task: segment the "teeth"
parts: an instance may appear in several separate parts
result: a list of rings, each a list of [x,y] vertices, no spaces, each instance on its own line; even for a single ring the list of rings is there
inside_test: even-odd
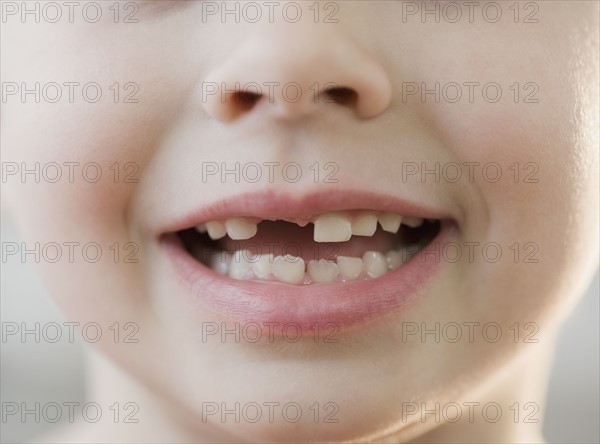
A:
[[[308,261],[307,265],[302,258],[289,255],[275,257],[271,254],[253,255],[247,250],[238,250],[231,254],[217,253],[205,259],[198,258],[198,252],[192,251],[193,255],[203,262],[207,260],[215,272],[236,279],[255,279],[276,280],[292,284],[342,282],[379,277],[401,266],[419,251],[410,249],[414,244],[408,243],[388,252],[368,251],[362,257],[337,256],[335,261],[321,259]],[[378,223],[385,232],[397,233],[402,224],[416,229],[425,223],[425,219],[414,217],[403,217],[395,213],[360,210],[355,212],[334,212],[326,213],[312,219],[301,219],[306,223],[297,223],[303,227],[310,223],[314,224],[313,238],[315,242],[345,242],[350,240],[352,236],[372,236],[376,233]],[[197,225],[195,229],[200,233],[207,233],[211,239],[218,240],[228,235],[233,240],[249,240],[257,234],[259,218],[235,217],[222,221],[212,221]]]
[[[368,275],[374,278],[381,276],[388,271],[388,267],[386,259],[384,255],[379,252],[370,251],[364,253],[362,260],[366,271]]]
[[[368,236],[372,236],[375,232],[377,228],[377,217],[374,213],[364,212],[353,218],[351,227],[352,235]]]
[[[307,270],[311,280],[317,283],[334,282],[336,279],[339,271],[338,266],[335,262],[324,260],[310,260],[308,264]]]
[[[337,256],[337,262],[339,271],[343,278],[350,280],[357,278],[361,274],[363,266],[363,262],[361,258],[342,256]]]
[[[383,230],[389,232],[393,233],[397,233],[399,229],[401,224],[402,218],[401,216],[393,213],[381,213],[378,218],[381,226]]]
[[[210,265],[212,269],[218,273],[223,275],[227,275],[232,256],[231,254],[218,253],[213,255],[210,259]]]
[[[248,273],[252,266],[252,263],[248,260],[249,256],[249,252],[246,250],[237,250],[234,254],[232,259],[229,265],[229,276],[235,279],[243,279]]]
[[[414,228],[418,227],[422,225],[425,219],[413,217],[407,217],[402,219],[402,223],[412,228]]]
[[[247,221],[241,218],[232,218],[226,220],[225,225],[226,231],[230,238],[234,240],[244,240],[252,238],[257,232],[257,225]]]
[[[386,259],[387,265],[390,270],[396,269],[397,268],[404,263],[403,258],[403,254],[400,252],[393,250],[389,251],[386,255]]]
[[[403,218],[399,215],[394,213],[381,213],[377,214],[367,211],[354,216],[352,220],[346,215],[341,213],[327,213],[317,217],[314,221],[314,232],[313,237],[315,242],[347,242],[352,235],[365,236],[372,236],[376,231],[378,221],[384,231],[397,233],[402,223],[410,227],[418,227],[423,224],[424,219],[412,217]],[[228,219],[224,222],[212,221],[196,226],[196,230],[201,233],[207,232],[213,241],[220,239],[227,235],[234,240],[248,240],[257,234],[257,224],[243,218],[237,217]]]
[[[223,238],[227,233],[225,226],[223,223],[216,221],[206,222],[206,229],[210,238],[213,240],[217,240]]]
[[[264,278],[271,274],[272,270],[273,258],[273,254],[266,254],[264,255],[260,255],[256,261],[252,265],[252,270],[255,276],[259,278]]]
[[[273,274],[281,281],[293,284],[297,284],[302,282],[304,278],[305,268],[305,264],[303,259],[289,255],[284,256],[277,256],[274,260],[272,267]]]
[[[351,281],[360,279],[363,273],[372,278],[377,278],[407,262],[410,257],[405,250],[391,250],[385,254],[374,251],[368,251],[361,257],[337,256],[337,262],[322,259],[309,261],[305,269],[305,263],[303,259],[290,255],[274,257],[270,254],[261,255],[250,257],[249,250],[238,250],[233,254],[216,254],[210,258],[210,267],[218,273],[238,280],[258,278],[265,279],[272,275],[279,281],[294,284],[304,283],[306,274],[312,283],[319,283],[336,282],[340,276],[343,281]]]
[[[351,220],[346,216],[339,213],[328,213],[320,216],[314,221],[314,233],[313,237],[315,242],[344,242],[350,240],[352,233]]]

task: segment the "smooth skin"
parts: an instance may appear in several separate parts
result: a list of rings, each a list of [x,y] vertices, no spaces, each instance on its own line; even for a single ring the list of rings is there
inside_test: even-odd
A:
[[[503,4],[503,19],[494,24],[484,20],[478,8],[471,24],[467,18],[455,23],[411,16],[403,23],[403,2],[356,1],[338,2],[337,23],[314,23],[305,4],[306,19],[290,24],[276,14],[274,23],[204,19],[202,2],[141,2],[136,24],[114,23],[108,3],[103,6],[106,19],[94,25],[80,19],[52,24],[8,20],[2,27],[2,79],[7,82],[97,82],[103,87],[103,99],[92,105],[76,94],[74,102],[23,101],[18,94],[2,98],[2,155],[3,163],[96,162],[102,166],[104,178],[94,184],[80,178],[52,183],[10,176],[2,186],[2,196],[26,243],[98,242],[105,253],[96,264],[81,259],[33,264],[68,320],[110,325],[131,322],[139,325],[138,344],[114,343],[110,337],[97,342],[90,365],[90,399],[109,404],[117,399],[139,403],[140,424],[73,425],[48,440],[83,442],[353,441],[398,442],[540,442],[546,379],[557,330],[598,268],[598,3],[593,1],[538,2],[537,23],[525,23]],[[246,342],[201,341],[201,322],[213,320],[210,313],[190,303],[158,243],[161,230],[174,216],[240,193],[270,190],[299,195],[325,188],[332,193],[351,188],[390,194],[442,210],[457,221],[456,242],[464,247],[460,260],[444,262],[422,296],[407,311],[392,313],[359,332],[340,333],[338,344],[276,342],[262,348]],[[298,103],[289,103],[279,92],[248,108],[230,100],[202,99],[203,84],[238,81],[313,84],[335,83],[354,91],[356,100],[329,103],[306,93]],[[308,173],[298,182],[203,181],[198,171],[205,162],[297,162],[307,170],[313,163],[337,162],[337,184],[316,183]],[[298,402],[306,413],[301,421],[221,421],[218,414],[202,421],[203,401],[234,403]],[[498,342],[485,340],[479,328],[473,341],[421,340],[419,334],[402,342],[403,328],[410,322],[432,329],[436,323],[497,323],[504,333]],[[477,167],[472,180],[436,181],[434,175],[402,177],[402,167],[408,163],[435,165],[498,162],[503,177],[494,182]],[[477,88],[471,104],[466,86],[458,102],[406,94],[410,84],[435,89],[435,83],[499,83],[504,96],[495,104]],[[403,415],[409,402],[427,406],[461,404],[464,416],[454,423],[431,415]],[[504,414],[498,422],[482,420],[481,408],[471,423],[464,402],[500,404]],[[316,402],[337,404],[337,423],[314,421],[308,408]],[[500,244],[503,254],[498,261],[484,260],[480,247],[470,261],[464,243]],[[137,103],[123,103],[127,82],[138,84]],[[123,262],[128,241],[138,246],[137,263]],[[537,406],[537,423],[523,421],[525,402]],[[128,161],[139,167],[131,184],[124,181]],[[110,86],[117,82],[121,96],[116,104]],[[115,262],[110,246],[117,242],[121,257]],[[519,403],[520,419],[515,422],[510,406]],[[121,174],[116,183],[110,166],[116,163]],[[523,341],[534,327],[536,343]],[[514,340],[514,323],[521,335]]]

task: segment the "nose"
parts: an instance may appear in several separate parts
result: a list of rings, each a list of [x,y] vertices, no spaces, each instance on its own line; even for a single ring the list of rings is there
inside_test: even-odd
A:
[[[321,110],[350,109],[361,119],[373,118],[385,111],[391,102],[392,88],[387,73],[379,61],[348,36],[334,30],[320,30],[316,27],[311,29],[304,28],[282,29],[278,31],[250,36],[234,50],[230,56],[225,58],[204,78],[202,100],[204,110],[212,117],[224,123],[235,121],[251,113],[265,113],[281,119],[296,119]]]

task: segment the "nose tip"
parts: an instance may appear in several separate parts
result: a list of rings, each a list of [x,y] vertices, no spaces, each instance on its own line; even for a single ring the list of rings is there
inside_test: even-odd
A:
[[[353,110],[360,119],[372,118],[382,113],[390,105],[392,94],[391,83],[385,70],[378,60],[364,50],[355,42],[340,35],[316,36],[312,33],[311,38],[292,37],[249,40],[213,69],[202,82],[202,97],[203,107],[210,116],[223,122],[232,122],[250,113],[266,113],[283,119],[296,119],[313,113],[326,106]]]

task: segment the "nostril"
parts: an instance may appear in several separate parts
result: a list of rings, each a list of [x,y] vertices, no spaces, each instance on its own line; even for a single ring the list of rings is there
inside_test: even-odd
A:
[[[335,87],[324,90],[323,94],[330,99],[331,102],[341,105],[348,106],[355,106],[358,100],[358,94],[353,89],[345,87]]]
[[[233,100],[235,104],[239,107],[241,111],[248,111],[252,109],[257,102],[261,99],[262,95],[256,93],[245,91],[239,91],[234,94]]]
[[[247,91],[240,91],[235,93],[235,100],[239,102],[250,103],[255,103],[260,99],[261,95],[261,94],[251,92]]]

